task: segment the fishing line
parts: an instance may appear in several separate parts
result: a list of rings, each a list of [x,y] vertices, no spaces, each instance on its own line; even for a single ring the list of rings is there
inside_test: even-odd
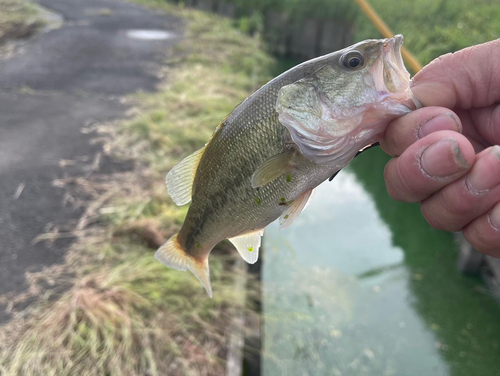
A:
[[[357,153],[354,158],[358,156],[363,152],[367,150],[380,145],[380,143],[378,142],[372,144],[367,146],[359,151]],[[331,181],[336,177],[341,170],[340,170],[336,172],[327,180]]]

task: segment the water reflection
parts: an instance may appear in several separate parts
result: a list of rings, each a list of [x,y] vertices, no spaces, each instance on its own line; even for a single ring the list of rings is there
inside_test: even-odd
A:
[[[263,269],[263,309],[265,317],[263,367],[264,375],[457,375],[496,374],[500,371],[499,352],[500,334],[499,307],[480,287],[479,281],[460,276],[455,269],[456,250],[450,235],[430,229],[421,216],[417,206],[397,203],[388,197],[382,179],[382,170],[387,158],[379,150],[371,150],[357,159],[348,171],[341,172],[334,183],[326,183],[319,187],[310,206],[288,230],[279,233],[277,224],[268,227],[264,238],[265,258]]]

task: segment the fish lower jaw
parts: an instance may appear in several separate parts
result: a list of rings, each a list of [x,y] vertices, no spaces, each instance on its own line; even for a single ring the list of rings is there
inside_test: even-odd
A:
[[[410,82],[410,76],[403,64],[399,62],[394,58],[389,59],[386,57],[376,62],[364,76],[364,81],[366,85],[376,92],[379,97],[377,101],[384,101],[388,98],[399,99],[403,99],[407,97],[411,97]]]
[[[378,118],[393,118],[404,115],[418,108],[419,108],[418,101],[409,88],[406,91],[398,93],[390,93],[382,91],[378,93],[379,99],[372,107],[371,111],[379,114]]]

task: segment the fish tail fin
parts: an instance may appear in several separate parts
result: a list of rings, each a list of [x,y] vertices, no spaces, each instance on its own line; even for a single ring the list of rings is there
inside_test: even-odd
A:
[[[155,254],[155,258],[165,265],[171,268],[183,271],[188,270],[194,274],[201,283],[211,299],[213,297],[210,279],[210,274],[209,269],[208,258],[202,261],[197,260],[191,256],[182,248],[177,239],[177,234],[172,236],[169,240],[158,249]]]

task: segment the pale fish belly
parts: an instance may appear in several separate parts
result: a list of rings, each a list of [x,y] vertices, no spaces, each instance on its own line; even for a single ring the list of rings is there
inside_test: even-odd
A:
[[[251,175],[244,178],[244,183],[222,188],[220,195],[211,195],[207,201],[203,195],[194,197],[184,225],[179,234],[179,240],[186,251],[196,257],[198,253],[204,253],[206,249],[210,249],[222,240],[263,228],[276,219],[287,210],[293,201],[304,192],[314,188],[334,173],[331,167],[318,166],[305,160],[298,170],[279,178],[263,187],[257,188],[252,188],[250,182]],[[224,196],[224,200],[217,199]]]

